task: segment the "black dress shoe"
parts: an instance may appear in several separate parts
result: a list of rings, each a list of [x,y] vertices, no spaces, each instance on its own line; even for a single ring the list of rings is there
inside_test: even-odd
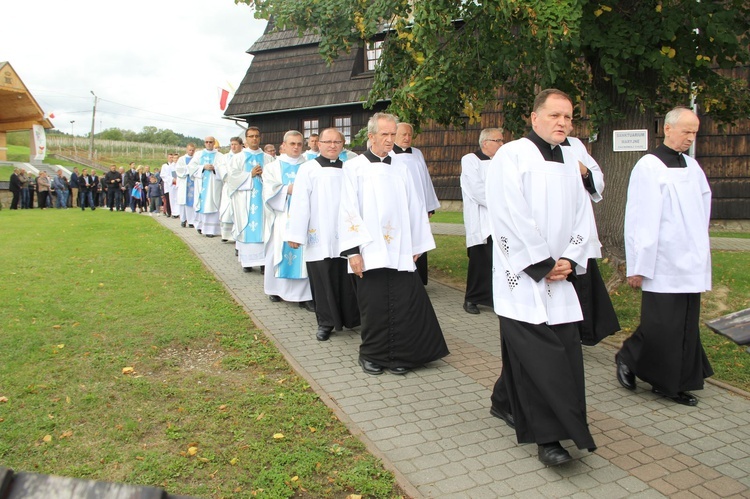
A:
[[[309,301],[299,302],[299,307],[304,309],[310,312],[315,312],[315,308],[314,301],[310,300]]]
[[[396,375],[404,375],[411,371],[411,369],[410,368],[402,367],[386,367],[385,369],[388,373]]]
[[[618,382],[625,388],[632,391],[636,389],[636,381],[635,376],[629,368],[620,358],[619,353],[615,358],[617,367],[616,368],[616,374]]]
[[[202,230],[201,229],[197,229],[197,233],[200,234],[202,234]]]
[[[359,363],[362,368],[363,372],[370,375],[379,375],[383,373],[383,368],[379,365],[375,364],[364,359],[360,358]]]
[[[183,221],[183,222],[180,223],[180,226],[184,228],[185,226],[186,228],[187,223]]]
[[[688,392],[678,392],[676,396],[671,396],[655,388],[651,388],[653,393],[670,399],[679,404],[689,406],[697,406],[698,400],[694,395]]]
[[[192,224],[188,224],[189,229],[190,228],[194,228],[194,225]]]
[[[276,295],[269,295],[269,300],[272,302],[279,302],[283,300],[278,296]]]
[[[552,443],[538,445],[538,459],[547,466],[556,466],[571,461],[572,459],[571,455],[561,446],[559,442]]]
[[[318,326],[318,328],[316,334],[316,339],[319,341],[326,341],[329,339],[333,329],[333,327],[327,326]]]
[[[221,242],[224,242],[222,243],[229,241],[227,239],[223,239],[222,237]]]
[[[515,429],[515,425],[514,418],[512,414],[504,411],[493,406],[491,406],[490,411],[491,415],[504,421],[511,428]]]
[[[468,313],[470,314],[474,314],[475,315],[480,313],[480,311],[477,306],[477,305],[471,302],[465,301],[463,305],[464,310]]]
[[[253,272],[253,268],[251,267],[243,267],[243,271],[247,273]]]

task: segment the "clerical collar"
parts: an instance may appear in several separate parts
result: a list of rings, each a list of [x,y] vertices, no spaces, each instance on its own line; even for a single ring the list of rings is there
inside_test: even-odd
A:
[[[662,144],[655,149],[652,154],[660,160],[669,168],[686,168],[687,164],[683,154],[670,148],[664,144]]]
[[[412,148],[410,147],[405,148],[405,149],[400,147],[400,146],[394,144],[393,150],[395,154],[400,154],[407,153],[411,154],[412,152]]]
[[[321,155],[313,159],[316,161],[323,167],[329,167],[342,168],[343,162],[338,158],[332,160],[325,157]]]
[[[553,146],[540,137],[532,129],[527,137],[533,143],[537,146],[545,161],[564,163],[562,152],[558,146]]]
[[[382,162],[387,164],[391,164],[391,157],[389,156],[384,157],[386,158],[381,158],[373,153],[369,148],[367,151],[362,154],[372,163],[375,163]]]
[[[478,150],[473,153],[481,160],[490,160],[491,158],[489,156],[484,153],[483,153],[481,149]]]

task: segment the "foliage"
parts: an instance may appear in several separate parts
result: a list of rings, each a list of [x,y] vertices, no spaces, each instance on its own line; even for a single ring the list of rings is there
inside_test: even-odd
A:
[[[185,245],[150,217],[75,210],[0,210],[0,258],[9,263],[0,288],[0,324],[0,463],[15,470],[162,487],[172,494],[220,498],[343,497],[351,493],[366,493],[371,497],[399,497],[392,475],[372,456],[286,362],[281,354]]]
[[[363,40],[385,39],[368,104],[384,99],[391,99],[390,110],[409,122],[419,124],[431,119],[441,124],[463,127],[467,121],[476,123],[482,110],[496,99],[498,88],[505,87],[504,126],[518,134],[525,128],[533,98],[540,88],[555,87],[568,92],[597,124],[618,118],[629,108],[661,112],[679,103],[687,105],[693,90],[702,109],[720,121],[728,122],[750,114],[750,94],[747,83],[714,71],[715,67],[727,69],[749,63],[748,30],[750,23],[750,4],[742,0],[703,1],[685,0],[616,0],[605,2],[583,0],[471,1],[439,0],[422,1],[396,0],[235,0],[255,8],[257,17],[273,20],[277,28],[311,32],[321,35],[320,53],[330,61],[342,51],[357,49]]]

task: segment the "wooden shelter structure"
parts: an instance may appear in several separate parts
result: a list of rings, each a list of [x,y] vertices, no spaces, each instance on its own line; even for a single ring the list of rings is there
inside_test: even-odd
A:
[[[44,112],[31,94],[9,62],[0,62],[0,160],[7,161],[7,131],[31,130],[33,125],[40,125],[46,129],[50,129],[54,126],[45,116]]]
[[[373,84],[372,57],[377,57],[376,45],[365,44],[344,53],[328,67],[318,52],[319,37],[311,34],[300,36],[295,30],[276,31],[270,21],[264,34],[247,52],[255,56],[241,84],[227,108],[224,116],[261,128],[263,143],[280,143],[286,130],[297,129],[306,136],[330,126],[341,128],[347,137],[355,136],[374,112],[386,109],[388,101],[378,102],[374,109],[365,109],[363,105]],[[706,116],[701,116],[701,128],[695,156],[708,176],[714,195],[712,216],[714,220],[737,219],[750,220],[750,117],[733,126],[722,129]],[[426,159],[437,195],[441,201],[461,201],[460,176],[460,160],[463,155],[477,150],[479,133],[485,127],[503,127],[503,90],[498,88],[497,100],[481,112],[481,123],[468,125],[462,130],[427,123],[414,140],[414,145],[421,149]],[[663,141],[663,120],[659,119],[649,127],[650,150]],[[750,66],[732,70],[732,76],[750,80]],[[585,125],[576,129],[583,132]]]

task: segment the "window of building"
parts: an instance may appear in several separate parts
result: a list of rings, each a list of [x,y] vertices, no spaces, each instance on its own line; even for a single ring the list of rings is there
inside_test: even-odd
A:
[[[345,144],[351,144],[351,135],[352,131],[351,116],[334,116],[333,119],[333,126],[343,133],[345,138]]]
[[[319,119],[307,119],[302,121],[302,132],[305,139],[309,138],[311,134],[319,134]]]
[[[382,47],[383,41],[371,41],[367,43],[367,50],[365,51],[365,55],[366,71],[374,71],[376,67],[378,61],[382,53]]]

